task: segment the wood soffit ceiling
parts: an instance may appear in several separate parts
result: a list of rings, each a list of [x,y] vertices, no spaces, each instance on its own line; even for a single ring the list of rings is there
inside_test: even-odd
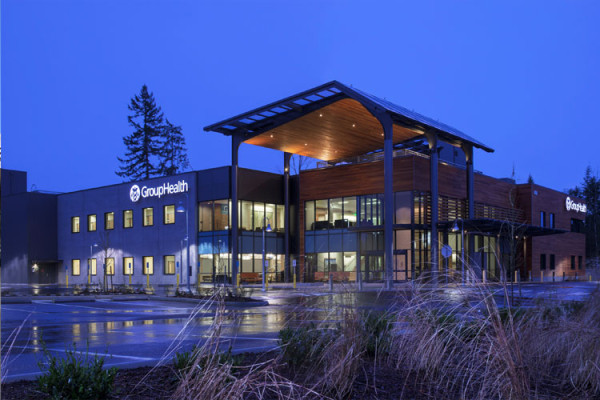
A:
[[[359,102],[353,99],[345,98],[247,140],[243,143],[256,145],[326,161],[330,161],[364,154],[384,148],[383,128],[377,119]],[[394,124],[393,129],[393,143],[396,144],[421,135],[422,134]]]

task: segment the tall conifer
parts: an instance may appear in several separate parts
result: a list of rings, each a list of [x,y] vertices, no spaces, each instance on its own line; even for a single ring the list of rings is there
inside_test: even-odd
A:
[[[131,181],[150,178],[159,175],[159,158],[162,145],[161,142],[161,137],[163,129],[163,114],[160,107],[156,105],[153,93],[149,93],[146,85],[143,85],[140,94],[131,99],[131,102],[128,107],[134,114],[128,116],[129,125],[134,128],[134,132],[122,139],[127,149],[124,158],[117,157],[121,164],[119,170],[115,173],[126,180]]]
[[[162,146],[160,152],[159,174],[165,176],[175,175],[190,168],[190,164],[187,154],[185,139],[183,135],[181,127],[173,125],[167,118],[161,134],[162,141]]]

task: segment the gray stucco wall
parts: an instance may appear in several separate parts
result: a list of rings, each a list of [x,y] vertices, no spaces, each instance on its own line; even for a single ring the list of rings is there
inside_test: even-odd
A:
[[[192,267],[191,283],[195,283],[197,255],[196,235],[197,229],[196,196],[197,190],[195,172],[169,177],[116,185],[60,195],[58,199],[58,256],[62,263],[60,270],[59,282],[65,282],[65,264],[68,269],[70,283],[83,284],[87,282],[87,267],[90,256],[90,246],[96,243],[99,247],[92,247],[92,258],[97,258],[97,275],[91,277],[92,283],[101,283],[103,279],[102,265],[105,257],[115,257],[115,275],[111,278],[114,284],[128,284],[128,276],[123,274],[123,257],[134,257],[132,284],[146,284],[146,277],[142,272],[142,260],[144,256],[154,256],[154,274],[150,276],[150,285],[175,284],[177,275],[164,275],[164,255],[174,255],[178,262],[183,255],[183,263],[187,265],[187,254],[184,241],[182,253],[182,241],[186,235],[185,213],[175,213],[175,223],[167,225],[163,223],[163,205],[182,205],[189,211],[188,224],[190,236],[190,260]],[[166,184],[175,184],[179,181],[186,181],[189,190],[185,193],[166,194],[161,197],[141,198],[135,203],[130,198],[130,190],[133,184],[143,187],[156,187]],[[145,227],[142,223],[142,208],[154,207],[154,225]],[[113,230],[106,230],[104,226],[104,216],[106,212],[115,212],[115,226]],[[123,228],[123,210],[133,210],[133,228]],[[87,218],[88,214],[97,214],[97,229],[94,233],[87,230]],[[81,259],[81,275],[72,276],[71,265],[72,259]],[[80,233],[71,233],[71,220],[73,216],[80,216]],[[182,267],[179,272],[183,283],[187,278],[187,271]]]

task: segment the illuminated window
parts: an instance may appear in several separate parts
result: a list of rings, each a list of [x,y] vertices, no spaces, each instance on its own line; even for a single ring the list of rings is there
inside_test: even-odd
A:
[[[151,207],[147,208],[144,208],[143,211],[143,226],[152,226],[153,224],[153,208]]]
[[[214,200],[214,230],[218,231],[221,230],[225,230],[229,229],[229,214],[230,204],[229,200]]]
[[[123,275],[133,275],[134,262],[134,258],[132,257],[123,257]]]
[[[106,275],[115,275],[115,259],[112,257],[107,257],[105,260],[106,271]]]
[[[90,258],[89,260],[88,258],[88,263],[90,274],[94,276],[97,275],[97,260],[94,258]]]
[[[76,217],[72,217],[71,220],[72,233],[79,233],[80,231],[80,217],[78,216],[74,216]]]
[[[166,255],[168,256],[164,256],[164,274],[167,275],[171,275],[175,274],[175,256],[173,255]]]
[[[90,214],[92,215],[88,215],[88,231],[96,231],[96,214]]]
[[[123,227],[126,228],[132,228],[133,226],[133,210],[124,210],[123,213]]]
[[[114,212],[108,212],[104,214],[105,231],[106,230],[110,230],[114,229]]]
[[[175,222],[175,206],[173,205],[165,205],[164,208],[164,224],[174,224]]]
[[[74,276],[79,276],[80,274],[80,260],[78,259],[73,259],[72,262],[72,268],[71,268],[73,277]]]
[[[212,214],[213,208],[212,201],[205,202],[200,202],[198,206],[199,230],[199,231],[203,232],[212,231]]]
[[[144,256],[143,259],[143,273],[144,275],[148,274],[153,275],[153,257],[151,256]]]

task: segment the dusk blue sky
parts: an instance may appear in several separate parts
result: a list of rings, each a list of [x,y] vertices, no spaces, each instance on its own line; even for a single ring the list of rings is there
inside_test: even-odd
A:
[[[183,127],[193,169],[203,169],[230,164],[230,139],[215,133],[205,133],[202,127],[334,79],[451,125],[497,150],[493,153],[475,152],[475,168],[493,177],[510,177],[514,165],[517,181],[524,182],[531,173],[536,183],[562,190],[580,183],[587,165],[597,172],[600,166],[597,120],[600,108],[600,1],[363,1],[161,1],[3,0],[1,4],[1,99],[2,167],[28,171],[29,184],[43,190],[70,191],[122,182],[114,172],[125,149],[121,139],[132,131],[127,122],[129,100],[146,83],[170,121]],[[282,172],[283,153],[242,144],[240,166]]]

